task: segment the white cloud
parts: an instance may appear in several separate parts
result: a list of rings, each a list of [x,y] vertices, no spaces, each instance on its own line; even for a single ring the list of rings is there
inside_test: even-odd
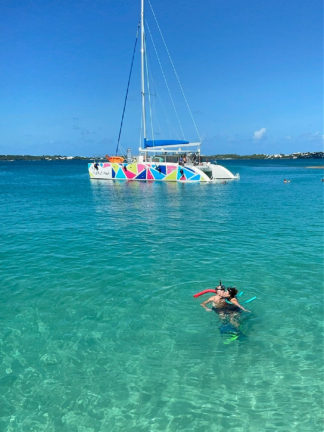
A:
[[[311,142],[320,142],[324,140],[324,134],[322,134],[322,132],[317,131],[315,132],[310,132],[304,133],[298,136],[298,139],[305,140]]]
[[[253,136],[255,140],[259,140],[263,138],[265,135],[267,130],[265,129],[267,128],[262,128],[260,129],[256,131],[255,131]]]
[[[318,132],[313,133],[313,137],[316,138],[322,138],[323,141],[324,139],[324,134],[320,133],[322,132],[316,131]]]

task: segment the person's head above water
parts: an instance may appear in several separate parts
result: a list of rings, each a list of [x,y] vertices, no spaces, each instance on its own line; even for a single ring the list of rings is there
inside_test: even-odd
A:
[[[230,299],[235,297],[237,295],[238,291],[235,287],[229,287],[231,288],[227,288],[229,289],[227,290],[230,296]]]
[[[216,290],[221,290],[225,291],[226,288],[225,287],[222,283],[223,282],[219,281],[219,284],[216,288]]]

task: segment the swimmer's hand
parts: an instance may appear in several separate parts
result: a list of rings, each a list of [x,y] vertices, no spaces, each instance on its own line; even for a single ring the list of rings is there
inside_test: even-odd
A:
[[[209,308],[208,309],[207,304],[213,301],[213,297],[210,297],[209,299],[200,304],[207,312],[211,312],[213,310]]]
[[[213,310],[207,307],[206,306],[203,302],[201,305],[206,311],[206,312],[210,312]]]

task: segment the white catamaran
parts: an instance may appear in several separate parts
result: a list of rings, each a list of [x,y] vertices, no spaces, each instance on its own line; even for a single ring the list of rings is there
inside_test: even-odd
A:
[[[121,125],[116,152],[116,156],[108,157],[106,162],[94,162],[88,164],[89,175],[91,179],[125,180],[181,182],[210,182],[220,180],[229,180],[238,179],[240,175],[234,175],[226,168],[215,163],[201,162],[200,149],[201,144],[200,139],[196,142],[192,142],[185,140],[156,140],[147,138],[146,98],[149,93],[145,82],[146,52],[144,13],[144,0],[141,0],[141,13],[139,26],[141,43],[141,93],[142,115],[142,135],[138,157],[131,157],[130,153],[126,158],[117,155],[128,92],[128,88],[127,89]],[[198,135],[199,134],[190,109],[166,45],[165,46],[188,109]],[[136,37],[130,74],[132,70],[137,39]],[[161,33],[162,39],[165,45],[164,39]],[[156,20],[153,9],[153,15]],[[160,28],[157,22],[158,30]],[[128,86],[130,81],[129,77]]]

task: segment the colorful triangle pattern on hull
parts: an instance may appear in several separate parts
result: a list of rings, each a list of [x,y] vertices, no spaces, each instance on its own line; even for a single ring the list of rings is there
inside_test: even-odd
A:
[[[190,181],[200,181],[200,176],[201,178],[200,174],[198,174],[190,178]]]
[[[128,180],[129,179],[134,179],[132,178],[136,177],[136,173],[132,172],[133,171],[128,170],[128,165],[126,168],[125,166],[123,170]]]
[[[189,179],[195,175],[195,172],[194,172],[190,169],[183,167],[182,170],[183,168],[183,172],[186,177],[186,179]]]
[[[165,177],[166,176],[162,173],[153,168],[150,169],[150,170],[155,180],[163,180]]]
[[[177,166],[173,165],[175,166],[169,166],[169,165],[166,167],[167,169],[166,173],[167,175],[176,170],[177,170]]]
[[[177,181],[177,170],[175,169],[171,172],[166,177],[165,175],[164,181]]]
[[[147,170],[147,180],[154,180],[154,177],[151,171],[152,169],[153,168]]]
[[[136,175],[138,173],[137,168],[137,163],[132,163],[127,165],[127,170],[135,174]]]
[[[146,170],[144,169],[143,171],[138,174],[135,178],[137,180],[146,180]]]
[[[118,179],[125,179],[127,178],[122,168],[122,166],[120,166],[120,167],[116,174],[115,178]]]
[[[133,162],[129,164],[125,163],[109,163],[101,163],[98,165],[106,170],[111,168],[111,179],[130,180],[154,180],[172,182],[170,181],[188,182],[205,182],[209,180],[204,175],[196,173],[194,169],[184,166],[180,166],[176,164],[166,165],[155,163],[141,163]],[[90,178],[96,178],[96,175],[89,170]]]

